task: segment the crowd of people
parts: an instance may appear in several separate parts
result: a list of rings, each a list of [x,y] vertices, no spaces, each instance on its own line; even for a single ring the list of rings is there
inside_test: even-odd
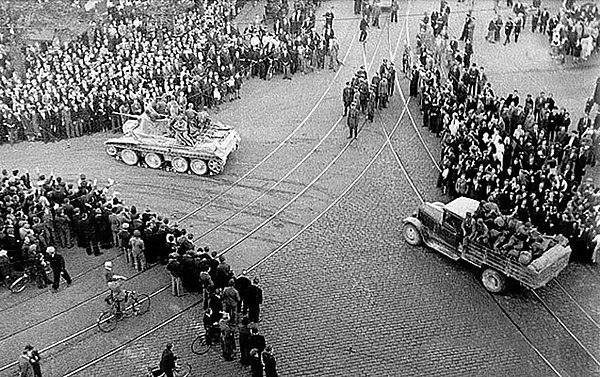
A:
[[[592,54],[598,51],[600,44],[600,13],[597,4],[589,3],[578,5],[571,3],[565,7],[560,9],[558,14],[549,19],[547,26],[547,30],[552,50],[552,55],[560,59],[564,63],[567,56],[571,56],[575,62],[587,61]],[[548,18],[547,10],[543,11],[541,21]],[[546,24],[540,25],[541,32],[546,31]],[[532,32],[535,28],[532,23]]]
[[[504,19],[499,12],[488,22],[486,40],[491,43],[500,43],[503,33],[505,46],[513,40],[516,44],[522,31],[528,30],[527,19],[531,17],[530,29],[533,34],[537,32],[547,35],[551,46],[551,55],[564,63],[567,56],[571,56],[575,63],[587,61],[592,54],[598,51],[600,44],[600,13],[597,5],[591,2],[580,4],[570,1],[565,1],[557,14],[552,15],[547,7],[542,6],[542,0],[534,0],[530,6],[523,2],[513,2],[508,6],[512,8],[512,14]],[[474,18],[470,12],[466,17],[465,26],[474,27]]]
[[[244,275],[236,276],[223,255],[218,256],[216,252],[211,253],[208,247],[196,249],[190,238],[184,238],[181,243],[172,238],[168,242],[172,245],[167,268],[171,273],[173,294],[178,296],[184,291],[201,293],[203,300],[203,322],[208,343],[220,344],[223,358],[228,361],[235,360],[236,336],[239,349],[239,361],[244,366],[250,366],[253,376],[263,376],[272,377],[277,376],[276,363],[271,347],[266,345],[265,338],[259,332],[260,310],[263,300],[263,295],[259,278],[255,277],[251,280]]]
[[[501,214],[531,225],[543,233],[551,235],[561,234],[569,240],[575,257],[596,259],[600,227],[600,188],[591,178],[585,179],[587,166],[595,165],[600,152],[600,111],[593,117],[593,98],[586,103],[584,115],[573,128],[568,110],[558,106],[551,93],[542,92],[535,98],[529,93],[523,99],[517,90],[504,97],[497,95],[487,78],[484,68],[470,62],[467,49],[460,51],[458,43],[447,43],[448,35],[441,33],[432,44],[419,42],[416,49],[417,63],[413,66],[410,85],[410,95],[418,98],[423,115],[423,125],[442,139],[441,170],[437,185],[449,196],[465,196],[496,203]],[[448,44],[445,56],[427,46],[441,44]],[[431,25],[424,24],[418,38],[427,38]],[[442,75],[447,63],[448,75]]]
[[[109,7],[107,19],[91,28],[74,40],[59,47],[45,45],[24,47],[25,74],[21,77],[7,55],[0,56],[0,143],[33,140],[53,141],[111,129],[119,129],[125,119],[124,114],[140,115],[150,101],[161,99],[166,102],[177,101],[183,109],[215,108],[225,101],[240,98],[239,91],[244,79],[249,76],[271,78],[274,73],[281,73],[286,80],[298,72],[306,73],[316,69],[337,69],[340,63],[338,59],[339,46],[333,28],[334,13],[329,10],[324,16],[325,27],[319,31],[314,1],[296,0],[281,11],[271,31],[259,16],[242,31],[234,22],[240,3],[233,0],[213,0],[175,16],[172,23],[163,22],[135,7],[124,7],[118,2]]]
[[[48,264],[54,272],[53,289],[57,291],[59,284],[57,277],[62,276],[70,285],[71,279],[66,269],[63,256],[57,252],[57,248],[64,250],[70,249],[76,245],[85,250],[88,255],[100,256],[103,248],[120,247],[129,263],[140,271],[147,269],[148,263],[161,262],[166,264],[168,255],[168,244],[167,235],[176,235],[180,240],[186,229],[180,230],[177,223],[155,213],[149,209],[140,213],[135,206],[125,206],[112,189],[113,183],[110,179],[106,185],[98,185],[97,180],[90,181],[83,173],[76,182],[68,182],[59,176],[39,174],[34,179],[28,171],[23,174],[18,170],[9,171],[3,170],[1,175],[0,206],[0,282],[9,282],[23,270],[28,270],[41,289],[51,283],[47,276],[43,265]]]

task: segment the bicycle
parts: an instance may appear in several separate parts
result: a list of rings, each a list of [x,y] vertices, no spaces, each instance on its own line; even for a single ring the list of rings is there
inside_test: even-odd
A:
[[[147,312],[150,307],[150,297],[145,294],[141,294],[134,291],[123,291],[125,296],[123,300],[118,300],[111,294],[105,299],[110,306],[110,310],[102,312],[97,319],[97,327],[103,332],[111,332],[116,328],[117,322],[131,315],[141,315]],[[119,313],[117,304],[125,304],[128,302],[132,303],[120,311]]]
[[[201,334],[192,342],[191,346],[191,350],[193,354],[199,355],[203,355],[207,353],[210,349],[218,345],[220,340],[220,330],[219,326],[215,326],[213,325],[208,331]]]
[[[192,368],[189,363],[185,363],[180,365],[176,363],[176,367],[174,370],[174,377],[186,377],[190,375]],[[165,373],[159,368],[148,367],[148,371],[145,377],[164,377]]]

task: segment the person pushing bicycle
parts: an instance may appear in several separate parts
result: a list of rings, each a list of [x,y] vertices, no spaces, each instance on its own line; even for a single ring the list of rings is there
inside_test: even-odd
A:
[[[126,298],[124,292],[121,287],[121,282],[127,279],[125,276],[118,275],[113,272],[113,263],[110,261],[105,261],[104,266],[105,270],[104,275],[107,285],[107,286],[111,293],[107,300],[112,299],[115,303],[117,314],[122,314],[120,303]]]

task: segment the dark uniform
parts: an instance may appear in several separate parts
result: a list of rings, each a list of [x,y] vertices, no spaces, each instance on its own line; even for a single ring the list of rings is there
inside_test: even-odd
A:
[[[344,111],[343,116],[347,116],[348,110],[353,101],[354,97],[354,89],[351,87],[349,81],[348,83],[347,81],[346,86],[343,90],[343,95],[342,97],[344,105]]]
[[[349,137],[347,138],[357,137],[358,120],[359,114],[357,107],[357,103],[353,102],[350,108],[349,114],[348,115],[347,122],[349,129]]]

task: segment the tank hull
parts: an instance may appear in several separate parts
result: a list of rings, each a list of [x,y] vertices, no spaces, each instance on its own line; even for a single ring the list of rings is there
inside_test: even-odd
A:
[[[212,131],[210,136],[205,136],[193,146],[180,145],[174,138],[162,136],[150,135],[139,133],[130,133],[122,137],[105,140],[105,151],[111,156],[129,165],[135,165],[149,168],[170,170],[181,173],[190,173],[200,175],[214,175],[222,173],[224,167],[230,154],[238,148],[241,139],[238,133],[233,129],[228,127]]]

